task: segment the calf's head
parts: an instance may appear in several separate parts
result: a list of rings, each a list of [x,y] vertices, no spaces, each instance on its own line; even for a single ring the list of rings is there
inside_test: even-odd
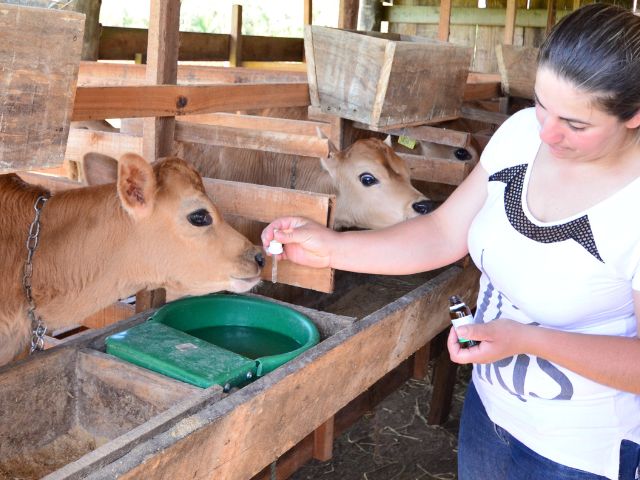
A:
[[[102,155],[90,154],[84,159],[84,169],[88,180],[93,183],[108,183],[110,179],[116,181],[118,195],[121,205],[132,221],[131,237],[124,248],[129,248],[144,256],[140,260],[149,277],[149,287],[164,287],[175,296],[196,295],[225,290],[236,292],[247,291],[258,283],[261,269],[265,263],[260,250],[228,225],[206,193],[201,177],[188,163],[178,158],[166,158],[152,166],[139,156],[130,153],[122,156],[118,162]],[[92,171],[100,171],[100,179],[93,177]]]
[[[435,204],[412,186],[410,179],[410,171],[405,161],[398,156],[388,144],[376,138],[370,138],[357,141],[344,151],[337,151],[332,147],[328,158],[321,159],[323,168],[328,171],[337,187],[338,195],[336,218],[336,227],[383,228],[413,217],[428,213],[435,208]]]

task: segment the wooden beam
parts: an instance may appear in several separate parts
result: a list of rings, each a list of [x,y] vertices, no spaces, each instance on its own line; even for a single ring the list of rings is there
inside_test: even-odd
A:
[[[312,0],[303,0],[303,25],[310,25],[313,23]]]
[[[204,114],[188,115],[176,118],[178,122],[187,123],[196,123],[206,125],[213,125],[231,127],[242,129],[261,130],[266,131],[287,133],[301,135],[318,136],[318,129],[328,137],[330,134],[330,126],[327,122],[315,121],[297,120],[256,115],[248,115],[228,113],[210,113]]]
[[[342,29],[353,30],[357,29],[358,16],[359,4],[359,0],[340,0],[339,5],[339,13],[338,28]]]
[[[314,432],[313,458],[320,461],[327,461],[332,458],[334,434],[334,416],[332,416],[318,427]]]
[[[445,184],[450,185],[459,185],[467,177],[474,165],[468,161],[453,160],[440,158],[428,158],[420,155],[406,154],[402,153],[398,155],[407,162],[410,170],[412,179]]]
[[[222,111],[229,111],[275,107],[309,106],[309,91],[306,83],[264,84],[175,86],[171,85],[125,87],[79,87],[76,92],[76,98],[73,114],[73,120],[88,120],[114,118],[127,118],[161,116],[171,116]]]
[[[232,67],[237,67],[241,66],[242,62],[242,5],[233,4],[232,7],[232,11],[231,30],[229,50],[229,65]]]
[[[243,60],[266,61],[302,61],[303,38],[274,37],[243,35]],[[147,29],[140,29],[113,27],[103,27],[100,41],[99,58],[103,60],[133,60],[136,53],[146,51],[147,39]],[[220,34],[185,32],[179,32],[180,39],[179,60],[184,61],[228,61],[229,56],[230,34]]]
[[[291,82],[298,83],[307,81],[306,71],[282,70],[278,69],[271,70],[243,68],[235,68],[192,65],[178,65],[177,81],[181,85],[244,83],[282,83]],[[78,87],[103,86],[130,86],[146,84],[146,65],[140,65],[119,63],[87,62],[81,62],[78,77]]]
[[[417,140],[421,140],[456,147],[464,148],[468,147],[471,140],[471,133],[446,128],[427,126],[417,126],[398,129],[388,131],[387,133],[397,136],[407,136]]]
[[[180,141],[247,149],[260,150],[313,157],[327,157],[329,153],[328,140],[315,136],[292,134],[288,133],[243,129],[213,125],[204,125],[195,123],[177,122],[175,140]]]
[[[147,51],[146,82],[151,85],[175,85],[177,81],[178,37],[180,13],[180,0],[152,0],[149,27],[149,40]],[[161,157],[172,154],[175,123],[174,118],[169,117],[165,118],[145,118],[143,126],[143,155],[150,163]],[[178,107],[183,103],[179,97],[176,101]],[[156,117],[154,114],[148,117]]]
[[[530,99],[533,99],[534,86],[536,74],[538,50],[537,48],[506,45],[496,45],[496,56],[501,79],[502,88],[505,95]]]
[[[471,25],[505,27],[506,8],[491,8],[481,9],[474,7],[453,7],[451,13],[450,26]],[[392,6],[384,6],[384,20],[394,23],[409,23],[433,25],[438,25],[440,17],[439,6],[424,6],[394,5]],[[547,22],[547,9],[517,9],[516,22],[516,27],[545,27]],[[561,10],[557,15],[559,19],[570,12]]]
[[[452,4],[451,0],[441,0],[440,5],[440,11],[438,27],[438,38],[439,40],[447,42],[449,38],[451,13]]]
[[[123,154],[127,152],[132,152],[143,156],[143,146],[142,137],[137,137],[118,133],[102,132],[83,129],[79,129],[71,128],[69,134],[65,156],[65,161],[81,162],[85,154],[89,152],[98,152],[112,157],[117,159]]]
[[[505,24],[503,44],[513,45],[514,41],[515,27],[516,22],[517,6],[517,0],[507,0],[506,5]]]
[[[556,5],[555,0],[547,0],[547,11],[546,32],[547,36],[557,21],[557,16]]]

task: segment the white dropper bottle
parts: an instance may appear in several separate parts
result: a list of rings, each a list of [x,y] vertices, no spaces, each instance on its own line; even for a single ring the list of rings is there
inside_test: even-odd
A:
[[[272,255],[272,275],[271,279],[272,283],[277,283],[277,259],[276,255],[283,254],[283,244],[275,240],[271,240],[267,249],[267,252]]]

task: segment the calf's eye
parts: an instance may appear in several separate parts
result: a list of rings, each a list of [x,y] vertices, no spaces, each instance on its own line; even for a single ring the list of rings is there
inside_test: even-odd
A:
[[[200,209],[190,213],[187,217],[188,221],[193,225],[197,227],[207,226],[212,224],[212,218],[209,212],[205,209]]]
[[[372,174],[364,172],[366,173],[364,173],[360,174],[359,179],[362,185],[366,187],[369,187],[375,184],[379,183],[376,177],[375,178]]]

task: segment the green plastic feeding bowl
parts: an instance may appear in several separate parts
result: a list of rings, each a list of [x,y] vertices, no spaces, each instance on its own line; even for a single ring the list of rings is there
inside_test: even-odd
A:
[[[174,301],[162,307],[146,322],[106,338],[107,352],[122,359],[165,375],[204,388],[217,384],[228,390],[234,386],[241,386],[270,372],[318,343],[319,335],[317,328],[306,316],[291,308],[255,297],[229,294],[213,294]]]

